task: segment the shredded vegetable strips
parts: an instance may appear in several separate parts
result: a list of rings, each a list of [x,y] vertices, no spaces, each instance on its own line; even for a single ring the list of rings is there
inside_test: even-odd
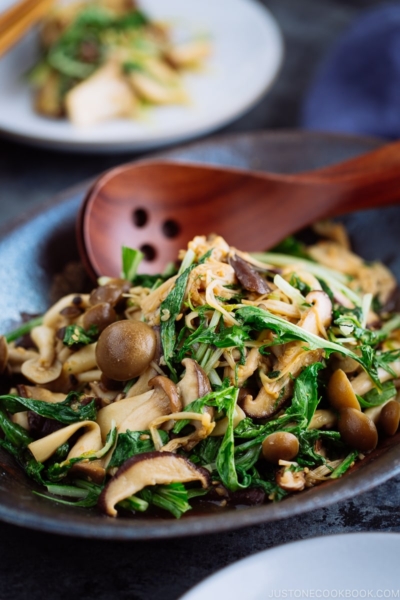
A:
[[[0,446],[10,453],[36,484],[35,492],[46,499],[84,508],[96,507],[108,516],[160,511],[179,518],[197,503],[213,502],[225,507],[243,503],[258,504],[274,501],[347,474],[375,449],[381,439],[396,434],[400,418],[400,400],[397,390],[400,373],[400,315],[385,308],[397,285],[391,273],[380,263],[366,263],[349,249],[345,232],[337,236],[339,225],[335,223],[335,241],[324,239],[309,247],[291,238],[274,251],[252,255],[229,246],[220,236],[197,236],[179,254],[177,265],[158,275],[138,275],[141,252],[124,246],[122,252],[121,279],[102,278],[90,295],[73,293],[61,299],[45,313],[0,337],[0,372],[13,382],[8,394],[0,396]],[[326,223],[318,230],[328,237],[331,227]],[[52,59],[57,64],[64,59],[58,53]],[[78,66],[67,62],[63,68],[73,69]]]

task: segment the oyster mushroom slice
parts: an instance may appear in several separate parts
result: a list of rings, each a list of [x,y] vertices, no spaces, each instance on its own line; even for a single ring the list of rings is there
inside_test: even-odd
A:
[[[38,462],[43,462],[50,458],[55,451],[63,444],[68,441],[71,436],[82,428],[87,428],[87,434],[91,433],[92,435],[91,442],[92,446],[91,450],[99,450],[102,446],[101,434],[99,425],[93,421],[82,421],[77,423],[74,423],[64,428],[60,429],[45,437],[35,441],[28,445],[28,448]],[[88,443],[88,438],[85,438],[85,447]]]
[[[119,430],[123,422],[128,419],[130,414],[145,404],[148,405],[148,402],[154,394],[154,390],[149,390],[149,391],[134,397],[127,398],[113,403],[99,410],[97,414],[97,422],[100,427],[103,439],[105,439],[111,427],[112,421],[115,421],[118,430]]]
[[[205,490],[211,483],[210,473],[205,469],[197,466],[187,459],[169,452],[150,452],[135,456],[127,460],[119,469],[116,474],[105,487],[99,497],[98,504],[99,509],[106,514],[113,517],[117,516],[115,505],[119,502],[137,493],[145,487],[160,484],[165,485],[180,482],[184,483],[194,481],[199,481]]]
[[[303,316],[301,320],[298,322],[298,326],[311,333],[318,335],[322,332],[324,332],[326,327],[330,325],[332,318],[332,303],[328,295],[322,291],[316,290],[309,293],[306,297],[306,302],[312,305]]]
[[[171,412],[177,412],[181,411],[182,407],[182,403],[180,399],[179,391],[177,387],[171,380],[164,376],[157,376],[149,381],[149,385],[153,386],[155,391],[154,398],[162,398],[166,395],[169,400]]]
[[[131,412],[118,428],[118,433],[123,433],[128,430],[135,431],[147,430],[155,419],[169,415],[174,412],[179,412],[182,407],[177,388],[174,383],[164,376],[157,376],[148,383],[154,386],[151,398],[146,403],[142,404]]]
[[[197,443],[211,434],[215,426],[215,422],[211,420],[211,415],[205,411],[201,413],[185,412],[174,413],[159,417],[152,422],[149,426],[150,432],[152,436],[154,445],[157,450],[168,451],[175,451],[180,447],[184,447],[186,451],[191,450]],[[171,421],[188,420],[195,428],[194,432],[186,436],[172,439],[164,447],[158,432],[158,428],[164,423]]]
[[[189,358],[185,358],[182,363],[186,370],[183,378],[177,385],[181,395],[184,407],[186,407],[196,400],[202,398],[212,391],[211,385],[207,375],[200,365],[194,360]],[[175,449],[183,445],[187,451],[191,450],[198,442],[208,436],[211,432],[214,426],[210,427],[211,419],[214,415],[215,411],[213,407],[205,406],[202,412],[209,415],[210,419],[205,425],[204,420],[191,419],[190,424],[194,426],[195,430],[192,434],[171,441],[168,445],[168,449]]]
[[[196,400],[203,397],[212,391],[208,377],[200,365],[194,360],[189,358],[185,358],[182,363],[186,370],[185,374],[181,381],[177,385],[180,392],[184,407],[187,407],[191,403]]]
[[[135,109],[137,101],[129,85],[124,79],[117,64],[110,62],[104,65],[86,80],[80,83],[67,93],[65,101],[68,117],[73,123],[79,126],[88,126],[112,118],[129,115]]]
[[[178,391],[174,383],[167,378],[162,376],[156,376],[148,383],[154,386],[154,389],[134,397],[130,397],[111,404],[100,410],[97,415],[97,421],[100,427],[104,441],[110,429],[112,420],[116,422],[118,433],[123,433],[128,430],[135,431],[140,431],[149,429],[150,423],[159,417],[181,410],[181,404]]]
[[[319,349],[308,351],[304,351],[299,343],[295,342],[287,350],[276,367],[277,370],[282,371],[281,375],[278,379],[270,381],[264,376],[262,376],[263,386],[254,400],[249,394],[242,403],[242,408],[247,416],[254,418],[267,418],[272,416],[279,411],[292,392],[293,383],[292,378],[296,378],[300,373],[303,368],[319,361],[323,355],[323,350]],[[292,352],[292,360],[285,365],[284,364],[289,356],[290,349]]]

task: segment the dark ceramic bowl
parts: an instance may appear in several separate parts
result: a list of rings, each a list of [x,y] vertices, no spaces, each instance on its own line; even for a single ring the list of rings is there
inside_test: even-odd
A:
[[[31,494],[34,486],[8,454],[0,450],[0,520],[41,530],[75,536],[114,539],[143,539],[171,537],[216,532],[284,518],[320,508],[363,492],[400,473],[400,446],[395,446],[399,439],[391,438],[387,444],[368,457],[358,468],[341,479],[307,491],[276,504],[270,504],[259,507],[213,513],[203,516],[190,515],[179,520],[165,519],[113,519],[101,516],[97,511],[63,506]],[[20,321],[20,312],[42,313],[52,301],[51,292],[55,277],[64,272],[66,265],[72,261],[79,261],[74,229],[77,212],[89,183],[52,200],[36,211],[3,229],[0,241],[0,279],[3,283],[0,298],[0,331],[7,331]],[[379,146],[380,142],[370,139],[296,132],[262,133],[225,136],[164,153],[164,157],[261,170],[291,173],[327,165],[351,157]],[[379,258],[389,265],[400,280],[400,258],[398,233],[400,229],[400,206],[350,215],[345,220],[356,251],[368,260]],[[85,284],[79,277],[74,283],[77,287]]]

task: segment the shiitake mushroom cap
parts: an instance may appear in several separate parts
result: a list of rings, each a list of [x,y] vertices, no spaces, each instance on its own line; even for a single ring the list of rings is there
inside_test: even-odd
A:
[[[96,360],[99,368],[108,378],[118,381],[125,381],[138,376],[145,371],[153,359],[156,349],[156,337],[154,332],[151,327],[141,321],[122,320],[111,324],[102,332],[99,338],[96,349]]]

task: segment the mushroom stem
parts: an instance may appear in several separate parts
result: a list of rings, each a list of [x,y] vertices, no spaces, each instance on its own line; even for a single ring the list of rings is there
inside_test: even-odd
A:
[[[49,367],[53,362],[55,358],[55,332],[52,328],[42,325],[32,329],[31,333],[31,337],[33,341],[37,347],[39,351],[40,357],[40,361],[44,368]]]
[[[71,355],[68,359],[64,364],[63,368],[66,373],[76,375],[97,368],[96,357],[96,347],[97,343],[93,343],[83,347]]]

